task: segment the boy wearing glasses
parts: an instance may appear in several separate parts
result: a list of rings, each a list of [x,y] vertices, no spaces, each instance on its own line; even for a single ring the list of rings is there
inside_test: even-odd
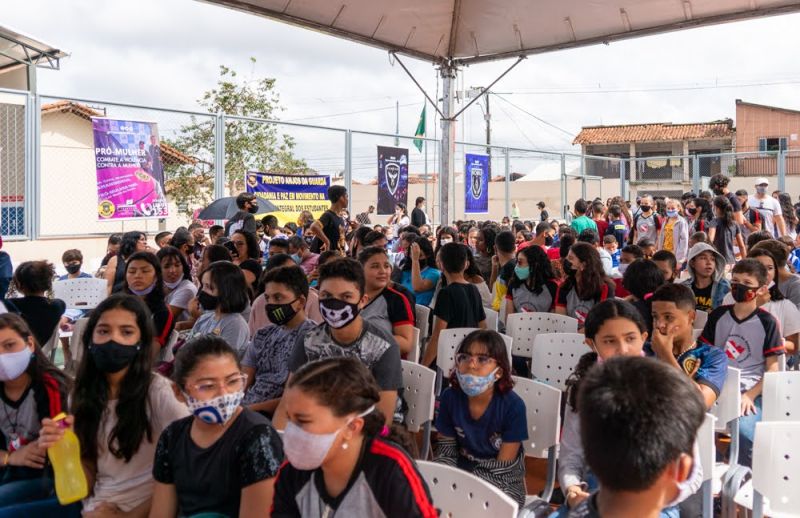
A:
[[[741,369],[741,416],[739,420],[740,449],[739,463],[750,467],[752,460],[752,446],[756,423],[761,419],[761,396],[764,373],[778,371],[778,357],[785,352],[778,322],[771,314],[757,306],[757,297],[767,292],[767,269],[756,259],[749,258],[739,261],[732,269],[731,295],[736,303],[719,307],[711,312],[699,340],[725,350],[730,365]]]

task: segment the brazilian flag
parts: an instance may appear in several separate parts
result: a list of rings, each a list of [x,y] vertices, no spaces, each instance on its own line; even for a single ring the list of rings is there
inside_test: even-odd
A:
[[[415,137],[424,137],[426,133],[426,104],[425,104],[421,113],[418,125],[415,132]],[[414,139],[413,143],[420,153],[422,150],[424,141],[420,139]]]

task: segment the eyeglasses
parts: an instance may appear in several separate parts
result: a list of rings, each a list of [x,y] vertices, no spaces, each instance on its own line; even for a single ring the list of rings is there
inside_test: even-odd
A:
[[[483,366],[487,365],[491,362],[496,361],[492,357],[485,355],[473,355],[466,353],[458,353],[455,357],[457,365],[468,365],[474,360],[478,366]]]
[[[224,382],[208,381],[204,381],[191,386],[197,393],[201,399],[209,399],[213,397],[219,392],[224,390],[227,393],[233,393],[243,390],[247,379],[247,375],[243,373],[239,373],[228,378]]]

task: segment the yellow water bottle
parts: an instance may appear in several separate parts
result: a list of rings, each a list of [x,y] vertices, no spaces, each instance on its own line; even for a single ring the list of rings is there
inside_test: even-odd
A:
[[[53,467],[55,479],[55,487],[58,500],[61,505],[67,505],[83,499],[88,495],[88,487],[81,461],[80,444],[77,436],[65,422],[66,414],[61,413],[52,419],[65,429],[61,439],[48,449],[48,456]]]

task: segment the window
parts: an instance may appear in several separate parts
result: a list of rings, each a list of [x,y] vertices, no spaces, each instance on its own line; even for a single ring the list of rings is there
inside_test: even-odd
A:
[[[788,145],[786,137],[778,137],[770,138],[764,137],[766,138],[759,138],[759,152],[774,152],[783,151],[787,150]]]

